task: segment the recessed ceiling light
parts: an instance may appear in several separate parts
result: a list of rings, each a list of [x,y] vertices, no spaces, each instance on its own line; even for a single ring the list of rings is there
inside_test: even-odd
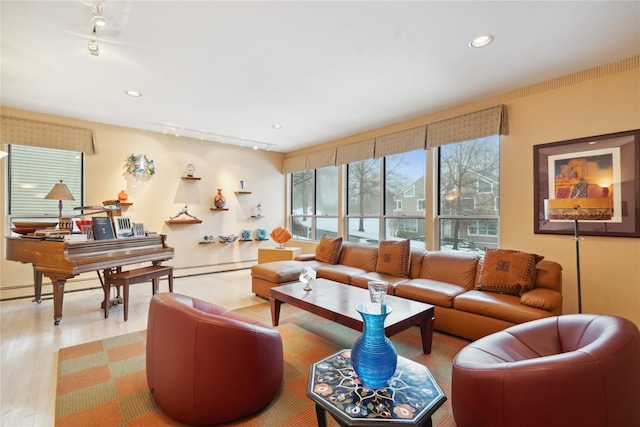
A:
[[[283,126],[280,124],[274,124],[271,126],[275,129],[282,129]]]
[[[488,45],[494,40],[494,36],[489,34],[485,34],[487,35],[482,35],[477,37],[470,42],[469,46],[475,48],[479,48],[484,47]]]
[[[142,95],[142,93],[137,91],[131,90],[127,90],[125,93],[130,96],[135,97],[141,97]]]

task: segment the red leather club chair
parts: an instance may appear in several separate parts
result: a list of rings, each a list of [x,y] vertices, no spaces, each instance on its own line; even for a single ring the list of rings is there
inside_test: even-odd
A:
[[[596,427],[621,427],[640,426],[640,333],[635,324],[628,320],[617,316],[589,314],[572,314],[536,320],[514,326],[480,339],[463,348],[454,358],[452,378],[452,408],[457,427],[525,427],[529,426]]]
[[[177,293],[161,293],[152,297],[148,319],[146,364],[147,379],[153,398],[163,411],[177,420],[192,425],[219,424],[243,417],[259,410],[272,401],[281,388],[283,375],[283,353],[282,340],[278,331],[256,320],[204,301]]]

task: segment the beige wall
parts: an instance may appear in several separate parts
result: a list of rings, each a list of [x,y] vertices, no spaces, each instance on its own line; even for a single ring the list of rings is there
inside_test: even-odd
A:
[[[238,235],[242,229],[266,228],[269,233],[275,226],[284,225],[284,176],[280,173],[282,154],[181,137],[100,124],[76,121],[7,109],[3,109],[2,114],[93,128],[98,153],[85,157],[85,205],[101,205],[104,200],[115,199],[126,182],[129,201],[134,204],[122,212],[135,222],[142,222],[150,230],[168,235],[168,244],[175,248],[176,257],[170,263],[176,267],[176,276],[248,266],[256,261],[258,247],[273,247],[275,242],[236,242],[232,244],[197,244],[204,235]],[[3,241],[0,280],[0,298],[7,298],[32,293],[32,275],[30,266],[5,260]],[[127,178],[124,169],[126,159],[132,153],[143,153],[153,160],[157,171],[147,182]],[[199,225],[169,225],[164,222],[188,203],[190,213],[204,221]],[[211,211],[212,200],[217,188],[222,188],[228,211]],[[189,163],[194,164],[199,181],[188,181],[180,179]],[[252,195],[236,195],[241,178]],[[259,201],[263,207],[263,219],[251,218]],[[96,273],[80,275],[76,280],[78,287],[84,287],[77,279],[96,280]],[[6,186],[6,160],[2,162],[2,189]],[[2,235],[10,234],[8,220],[2,222]],[[3,211],[6,219],[6,202],[3,191]],[[75,284],[71,281],[67,288],[72,290]],[[42,292],[51,292],[48,284]]]
[[[563,264],[563,281],[564,313],[577,312],[577,294],[575,244],[569,236],[533,234],[533,145],[618,132],[640,128],[640,67],[635,69],[521,98],[508,103],[510,134],[501,140],[501,189],[500,246],[534,252]],[[626,317],[640,325],[640,238],[612,238],[587,236],[580,243],[582,302],[583,312],[614,314]]]
[[[199,265],[211,270],[214,265],[256,260],[258,244],[197,245],[200,235],[237,234],[241,229],[262,226],[269,230],[285,222],[285,180],[279,172],[280,155],[146,132],[90,123],[95,130],[99,154],[87,158],[86,195],[88,204],[114,197],[121,188],[123,160],[132,152],[144,152],[155,161],[159,174],[130,192],[134,205],[127,212],[134,220],[144,222],[149,228],[169,235],[169,243],[176,248],[177,256],[173,264],[187,271],[197,271]],[[640,128],[640,68],[636,57],[621,71],[619,67],[581,74],[578,79],[560,79],[535,90],[524,90],[460,107],[460,111],[471,111],[493,103],[507,104],[510,132],[501,142],[501,196],[500,247],[536,252],[564,266],[564,313],[577,312],[575,246],[569,236],[537,235],[533,233],[533,145]],[[586,237],[580,244],[583,311],[625,316],[640,326],[640,239],[626,238]],[[31,284],[30,268],[3,260],[0,277],[3,298],[7,287]],[[187,200],[191,201],[190,211],[205,221],[200,225],[169,227],[163,221],[178,210]],[[418,119],[325,144],[302,152],[355,141],[373,134],[382,134],[420,124],[425,119]],[[209,212],[210,199],[218,186],[224,189],[230,209],[226,212]],[[249,210],[258,200],[264,204],[266,217],[258,223],[248,220]],[[188,162],[194,164],[201,181],[186,183],[179,178]],[[245,179],[254,192],[246,198],[233,194],[239,179]],[[4,188],[5,162],[0,161]],[[449,111],[436,114],[445,118]],[[8,231],[3,223],[3,235]],[[426,222],[432,223],[431,213]],[[308,244],[306,252],[313,250]]]

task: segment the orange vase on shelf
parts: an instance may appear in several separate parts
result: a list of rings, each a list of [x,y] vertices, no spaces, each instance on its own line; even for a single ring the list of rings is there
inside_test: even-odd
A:
[[[118,199],[120,202],[124,202],[128,199],[128,195],[125,190],[121,190],[119,194],[118,195]]]

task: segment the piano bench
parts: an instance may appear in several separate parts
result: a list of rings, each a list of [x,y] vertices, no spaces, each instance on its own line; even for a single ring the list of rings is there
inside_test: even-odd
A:
[[[128,309],[129,285],[151,281],[152,283],[152,294],[155,295],[159,288],[159,281],[162,276],[168,276],[169,292],[173,292],[173,266],[168,266],[158,265],[156,266],[151,266],[112,273],[105,273],[104,277],[105,307],[105,318],[109,318],[110,294],[110,289],[111,285],[115,286],[119,289],[121,285],[123,289],[124,320],[128,321]]]

